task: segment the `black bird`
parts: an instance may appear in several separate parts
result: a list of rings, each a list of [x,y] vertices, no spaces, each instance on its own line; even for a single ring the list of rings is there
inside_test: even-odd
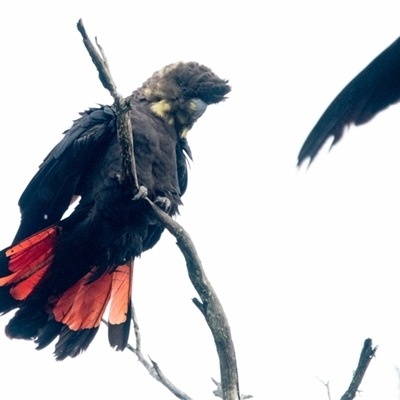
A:
[[[54,353],[57,360],[76,356],[88,347],[97,332],[106,307],[110,300],[109,329],[109,343],[118,350],[123,350],[127,345],[130,323],[131,280],[134,258],[156,245],[164,229],[151,214],[147,201],[143,198],[132,199],[131,189],[121,185],[119,178],[122,172],[120,151],[116,133],[116,117],[113,106],[101,106],[82,113],[55,148],[48,155],[20,198],[21,223],[12,245],[0,253],[0,314],[19,309],[6,327],[6,334],[11,338],[35,340],[38,349],[42,349],[58,338]],[[135,157],[139,184],[147,189],[147,197],[158,204],[171,216],[176,214],[187,185],[187,157],[192,158],[186,135],[209,105],[223,101],[230,88],[227,81],[219,78],[208,68],[195,62],[179,62],[168,66],[157,72],[127,98],[131,106],[131,121],[134,133]],[[64,213],[77,196],[81,201],[69,217],[62,219]]]
[[[345,128],[352,124],[361,125],[371,120],[376,114],[400,100],[400,37],[380,54],[345,87],[327,108],[305,141],[298,155],[298,167],[309,157],[311,163],[328,138],[334,136],[332,146],[339,142],[342,137]]]

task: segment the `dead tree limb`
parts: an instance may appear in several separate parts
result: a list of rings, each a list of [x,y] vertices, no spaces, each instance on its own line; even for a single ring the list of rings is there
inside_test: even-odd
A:
[[[329,381],[325,382],[318,377],[315,377],[326,387],[327,391],[327,394],[328,400],[331,400],[330,388],[330,384]]]
[[[368,338],[365,341],[360,356],[357,368],[354,373],[353,378],[350,384],[348,389],[345,393],[341,398],[341,400],[353,400],[355,397],[359,389],[359,387],[365,374],[370,362],[375,355],[377,350],[377,346],[372,348],[372,340]]]
[[[130,117],[130,103],[117,92],[117,88],[112,77],[104,51],[98,43],[96,38],[96,43],[99,49],[100,53],[95,48],[86,32],[85,28],[81,19],[77,22],[77,27],[83,38],[83,42],[89,54],[99,73],[99,78],[103,85],[110,93],[114,100],[114,104],[116,109],[117,121],[117,130],[118,140],[121,150],[123,169],[123,175],[121,178],[121,183],[132,190],[132,197],[135,197],[139,191],[134,154],[134,146],[131,122]]]
[[[212,378],[211,377],[212,382],[217,386],[217,389],[214,390],[213,393],[216,397],[221,397],[219,398],[223,399],[223,393],[221,385],[221,383]],[[251,395],[245,395],[241,394],[240,396],[240,400],[246,400],[254,397]]]
[[[149,201],[153,211],[166,228],[177,240],[177,244],[184,256],[186,261],[189,277],[201,299],[201,303],[197,298],[192,300],[202,313],[213,335],[217,350],[220,362],[220,366],[222,395],[224,400],[239,400],[240,396],[235,352],[229,324],[221,304],[204,271],[199,257],[192,241],[188,233],[175,221],[171,218],[153,203]]]
[[[141,347],[141,337],[139,325],[135,309],[132,303],[131,312],[134,328],[136,343],[136,347],[135,347],[128,343],[127,348],[137,356],[138,360],[146,369],[152,377],[163,385],[172,393],[181,400],[192,400],[192,398],[173,384],[164,374],[161,370],[157,363],[150,358],[151,364],[147,361],[142,352]],[[108,322],[102,318],[102,322],[108,326]]]
[[[183,228],[147,198],[154,214],[164,226],[177,240],[177,244],[186,260],[189,277],[201,300],[193,299],[194,303],[203,314],[212,332],[216,346],[220,362],[222,396],[224,400],[240,400],[236,357],[229,325],[221,304],[215,292],[206,276],[193,243]],[[124,170],[124,181],[130,184],[136,196],[139,189],[134,158],[132,128],[129,116],[129,104],[117,93],[115,84],[111,76],[103,50],[100,48],[101,56],[90,41],[81,20],[78,21],[78,29],[82,36],[85,45],[92,59],[98,70],[100,79],[104,87],[109,90],[115,101],[118,124],[118,139],[120,143]],[[152,361],[154,369],[159,367]]]

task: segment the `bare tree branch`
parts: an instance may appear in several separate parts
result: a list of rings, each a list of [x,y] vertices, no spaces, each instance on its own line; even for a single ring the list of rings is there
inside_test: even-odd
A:
[[[188,395],[176,387],[163,373],[159,367],[157,363],[148,356],[152,364],[151,366],[144,357],[141,350],[141,335],[136,312],[134,307],[132,303],[131,311],[136,341],[136,348],[130,345],[126,347],[135,354],[138,358],[138,359],[145,367],[151,375],[154,378],[162,384],[169,390],[178,398],[182,400],[192,400]]]
[[[330,391],[329,381],[325,382],[321,380],[318,376],[315,377],[326,387],[327,391],[328,400],[331,400],[331,396]]]
[[[121,179],[121,183],[132,190],[132,197],[136,196],[139,190],[139,184],[138,184],[134,154],[133,134],[130,117],[130,103],[117,92],[116,86],[110,72],[105,54],[103,50],[98,44],[97,39],[95,39],[101,54],[95,48],[87,34],[85,28],[81,19],[77,22],[77,27],[83,38],[83,42],[93,61],[99,73],[99,78],[103,85],[110,93],[114,99],[117,118],[117,129],[118,141],[121,148],[123,171],[123,175]]]
[[[345,393],[341,398],[341,400],[353,400],[356,395],[363,378],[371,360],[374,357],[377,350],[377,346],[372,348],[372,340],[368,338],[365,341],[360,356],[357,368],[355,372],[352,380],[348,389]]]
[[[182,400],[192,400],[192,398],[175,386],[169,379],[165,377],[158,365],[149,357],[152,365],[145,359],[141,350],[141,335],[136,313],[132,303],[131,312],[134,328],[136,343],[136,348],[128,343],[127,348],[137,356],[138,360],[147,370],[152,377],[156,380],[162,384],[169,390],[178,398]],[[103,323],[108,326],[108,322],[102,318]]]
[[[171,218],[152,202],[148,200],[154,213],[163,224],[168,231],[177,239],[177,244],[184,256],[186,261],[189,277],[201,299],[201,303],[198,299],[193,299],[194,303],[202,312],[213,335],[217,350],[220,362],[220,369],[223,400],[239,400],[240,396],[235,352],[229,324],[221,304],[204,271],[199,257],[192,241],[188,233],[175,221]]]
[[[217,381],[213,378],[210,378],[217,387],[217,389],[213,391],[213,394],[217,397],[221,397],[219,398],[223,399],[223,393],[221,383]],[[251,395],[242,395],[241,393],[240,398],[240,400],[246,400],[254,397]]]
[[[221,304],[215,292],[205,274],[195,248],[187,232],[177,223],[147,198],[146,198],[159,221],[175,236],[178,245],[186,260],[189,277],[200,297],[201,301],[193,299],[194,303],[202,312],[212,332],[217,349],[220,362],[222,396],[224,400],[240,400],[238,377],[235,352],[229,325]],[[101,56],[92,45],[81,20],[78,21],[78,29],[81,33],[85,45],[99,73],[100,79],[104,87],[109,90],[115,101],[118,131],[118,138],[121,148],[124,171],[123,182],[129,183],[134,191],[134,196],[138,193],[139,189],[134,158],[132,128],[129,116],[129,104],[117,93],[115,84],[108,69],[104,51],[100,48]],[[156,371],[159,380],[159,369],[157,364],[152,361],[153,367]],[[137,349],[130,348],[138,355]],[[139,337],[139,350],[140,348],[140,335]]]
[[[190,397],[180,390],[168,380],[162,372],[157,363],[154,361],[149,357],[152,363],[154,369],[157,375],[159,381],[166,387],[178,398],[182,400],[192,400]]]

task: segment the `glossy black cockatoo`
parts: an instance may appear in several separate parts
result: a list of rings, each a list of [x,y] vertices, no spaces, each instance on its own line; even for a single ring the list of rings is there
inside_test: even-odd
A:
[[[308,157],[312,161],[329,137],[334,136],[332,146],[339,142],[344,132],[345,128],[352,124],[361,125],[371,120],[376,114],[400,100],[400,37],[395,42],[382,52],[343,89],[328,107],[308,136],[301,149],[298,156],[298,163],[299,167]]]
[[[60,142],[48,155],[20,198],[21,223],[12,245],[0,253],[0,314],[18,309],[6,328],[6,334],[11,338],[35,340],[38,349],[42,349],[58,338],[54,353],[57,360],[78,355],[89,346],[97,332],[106,307],[110,303],[108,334],[110,345],[121,351],[126,347],[129,336],[131,284],[134,258],[155,245],[164,229],[150,211],[149,205],[144,198],[132,199],[132,188],[126,188],[119,182],[122,171],[120,150],[116,132],[116,115],[112,106],[101,106],[82,113]],[[139,184],[147,189],[147,196],[172,216],[176,214],[187,185],[187,157],[192,158],[186,135],[208,106],[222,101],[230,90],[228,82],[219,78],[208,68],[195,62],[181,62],[167,66],[157,72],[129,97],[137,173]],[[62,219],[72,200],[79,196],[80,202],[69,217]]]

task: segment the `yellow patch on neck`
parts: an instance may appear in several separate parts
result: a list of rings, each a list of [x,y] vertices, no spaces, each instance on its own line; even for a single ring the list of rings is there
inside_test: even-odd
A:
[[[196,111],[197,107],[197,104],[193,101],[191,101],[189,106],[191,111]]]
[[[189,132],[191,128],[187,127],[188,128],[184,128],[182,131],[181,136],[182,139],[187,137],[188,133]]]
[[[159,116],[160,117],[165,118],[167,114],[171,111],[171,106],[167,100],[163,99],[164,100],[161,100],[152,104],[150,108],[151,108],[152,112]]]

